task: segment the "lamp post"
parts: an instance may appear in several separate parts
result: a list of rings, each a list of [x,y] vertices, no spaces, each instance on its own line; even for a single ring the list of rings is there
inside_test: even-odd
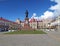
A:
[[[33,24],[34,28],[34,32],[35,30],[35,24]]]
[[[48,23],[48,27],[50,31],[50,23]]]

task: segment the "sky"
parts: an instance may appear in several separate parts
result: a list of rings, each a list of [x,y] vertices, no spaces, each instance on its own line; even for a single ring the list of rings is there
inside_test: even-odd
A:
[[[35,19],[42,19],[45,18],[45,19],[51,17],[52,18],[53,16],[56,16],[58,14],[59,15],[59,12],[60,12],[59,6],[60,7],[60,3],[59,3],[59,0],[0,0],[0,17],[2,17],[12,21],[16,21],[17,18],[20,18],[20,20],[22,20],[23,21],[25,19],[25,11],[28,10],[29,13],[29,15],[28,15],[31,20],[31,18],[35,18]],[[56,13],[56,14],[55,14]],[[55,14],[55,15],[54,14]]]

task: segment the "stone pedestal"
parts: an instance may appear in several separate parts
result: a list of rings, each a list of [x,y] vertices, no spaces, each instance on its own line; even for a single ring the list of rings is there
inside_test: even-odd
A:
[[[29,25],[29,18],[25,18],[25,24]]]
[[[25,18],[24,26],[23,30],[31,30],[32,29],[29,24],[29,18]]]

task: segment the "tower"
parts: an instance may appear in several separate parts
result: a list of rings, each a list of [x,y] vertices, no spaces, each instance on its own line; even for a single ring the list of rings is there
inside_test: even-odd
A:
[[[20,20],[19,17],[16,21],[16,23],[20,24]]]

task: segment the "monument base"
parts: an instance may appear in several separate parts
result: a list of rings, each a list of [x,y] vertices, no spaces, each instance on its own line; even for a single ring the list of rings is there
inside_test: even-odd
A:
[[[28,15],[28,11],[27,9],[25,13],[26,15],[24,25],[25,26],[21,29],[24,30],[31,30],[32,29],[29,25],[29,20]]]
[[[32,30],[32,29],[28,24],[24,24],[24,26],[22,30]]]

